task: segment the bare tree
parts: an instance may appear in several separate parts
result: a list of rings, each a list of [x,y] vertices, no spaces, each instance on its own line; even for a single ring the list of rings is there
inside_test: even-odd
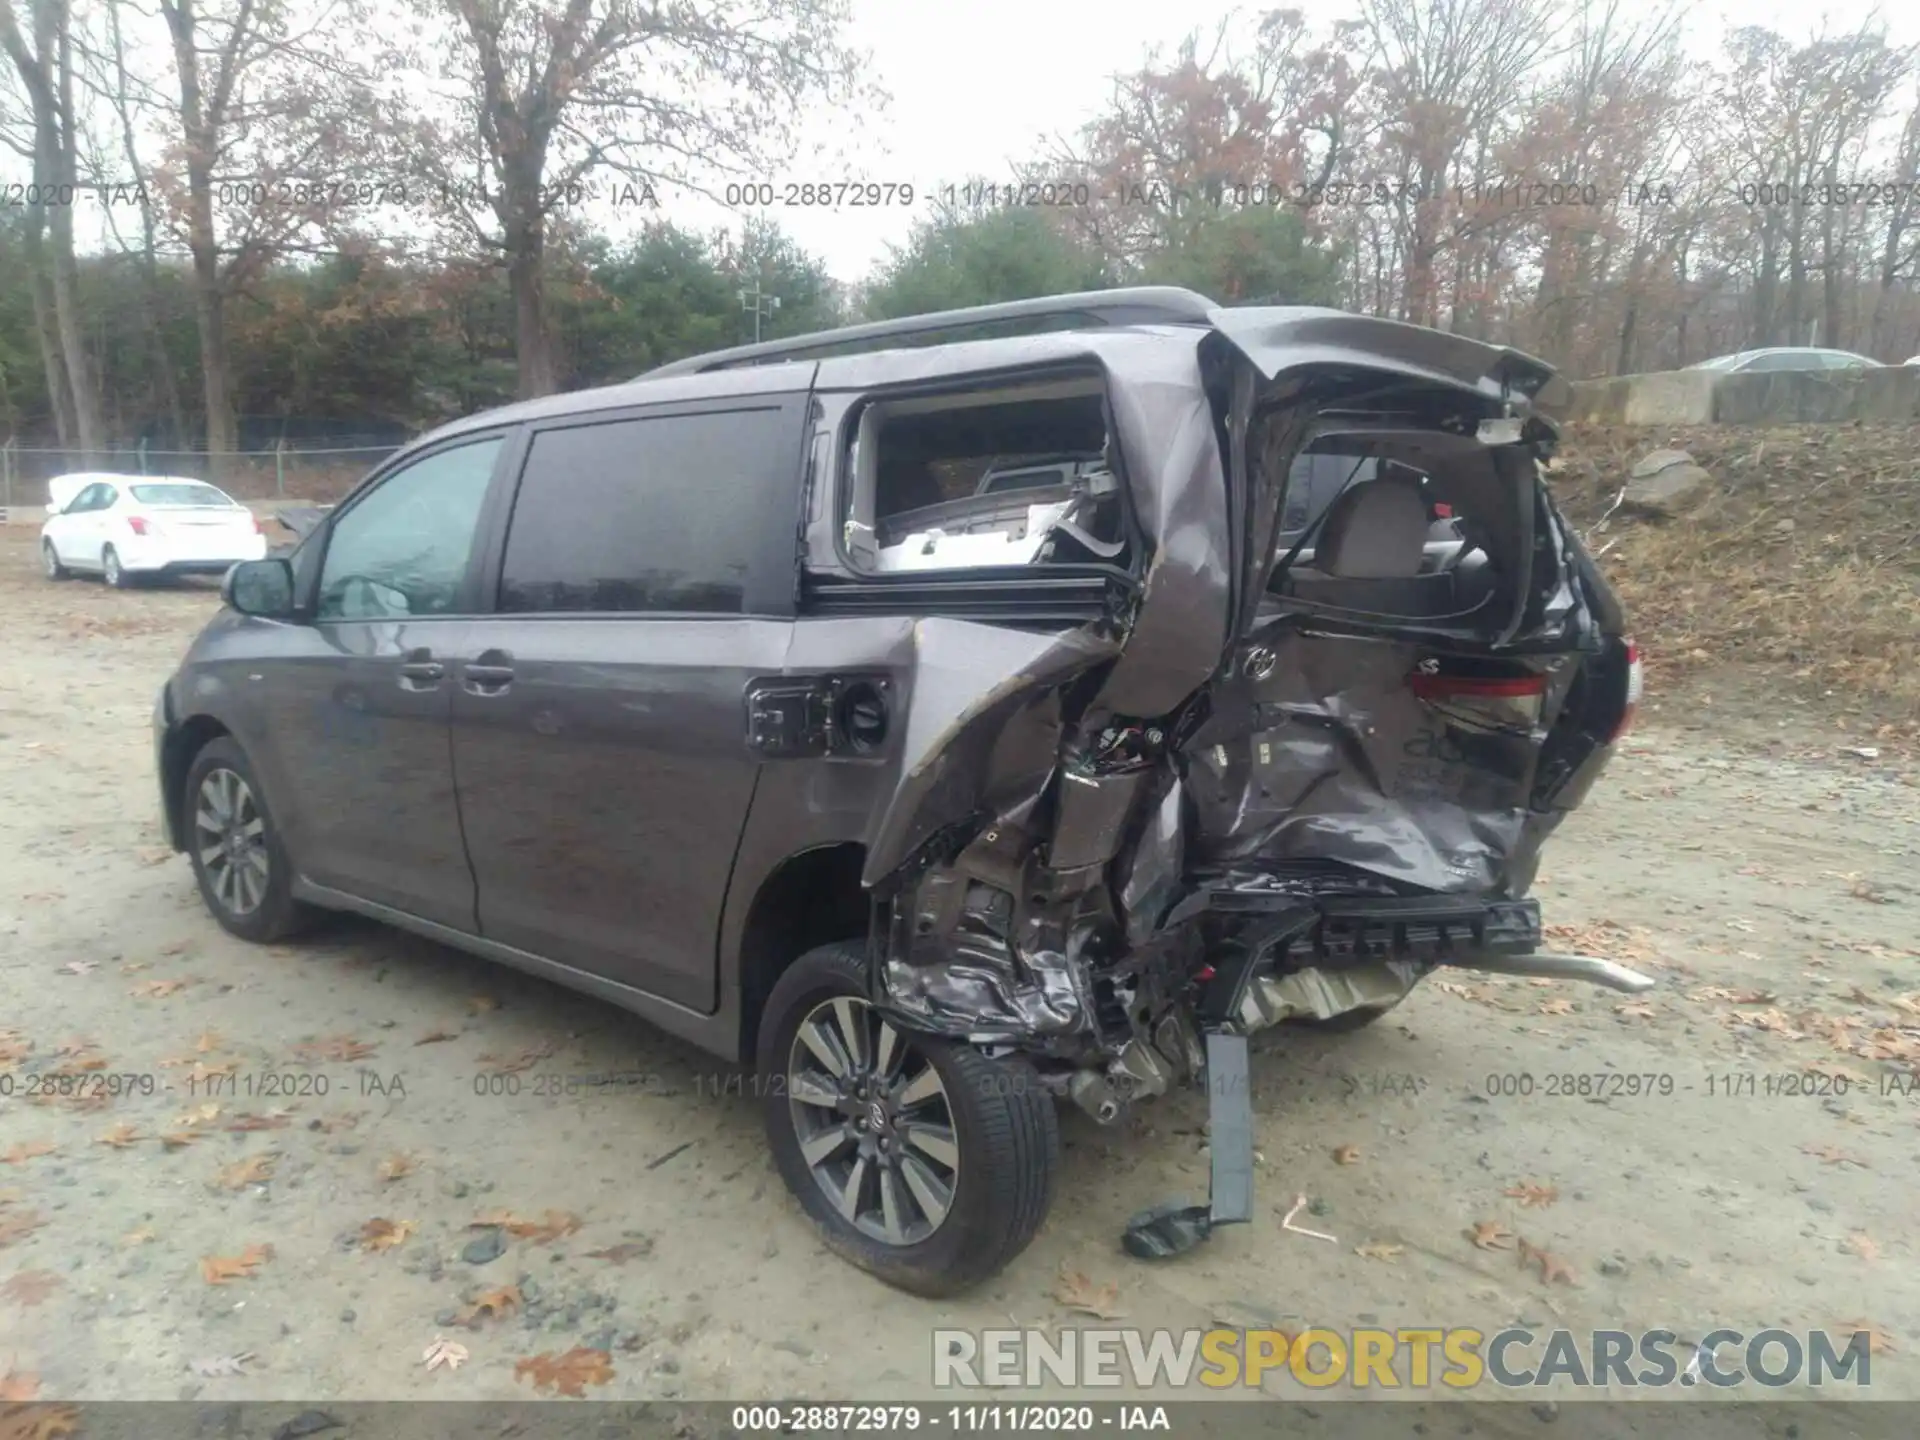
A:
[[[416,122],[413,166],[437,198],[439,220],[465,246],[492,255],[506,268],[513,300],[520,394],[551,394],[561,380],[545,287],[549,228],[557,209],[580,201],[595,174],[612,177],[608,196],[616,205],[648,203],[658,186],[679,185],[705,191],[711,181],[728,175],[771,178],[770,166],[792,149],[792,121],[804,104],[845,101],[855,90],[856,58],[839,40],[846,16],[843,0],[684,0],[668,5],[645,0],[414,0],[441,46],[432,68],[451,85],[444,96],[448,119],[430,110]]]
[[[28,196],[28,250],[36,281],[36,304],[40,304],[39,275],[46,274],[56,345],[46,347],[43,317],[43,357],[48,367],[49,389],[64,397],[74,443],[88,457],[98,453],[104,441],[98,387],[83,341],[72,218],[78,182],[79,132],[74,104],[71,18],[65,0],[30,0],[31,42],[22,31],[15,12],[15,0],[0,0],[0,41],[17,72],[29,103],[33,136],[32,188]]]

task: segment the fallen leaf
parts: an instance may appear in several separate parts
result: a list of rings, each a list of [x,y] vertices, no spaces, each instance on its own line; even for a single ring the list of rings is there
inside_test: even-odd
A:
[[[1650,1019],[1655,1017],[1656,1012],[1653,1006],[1645,1003],[1628,1003],[1615,1006],[1615,1013],[1626,1017],[1640,1019]]]
[[[310,1122],[310,1126],[327,1133],[334,1133],[340,1130],[355,1128],[364,1112],[342,1112],[332,1116],[323,1117]]]
[[[122,974],[132,974],[151,968],[151,962],[143,961],[131,961],[121,964],[120,969]]]
[[[41,1140],[18,1144],[0,1156],[0,1161],[15,1165],[22,1164],[29,1160],[57,1152],[57,1147],[53,1142]]]
[[[1361,1157],[1361,1152],[1357,1146],[1350,1144],[1344,1144],[1335,1148],[1332,1152],[1332,1157],[1336,1163],[1345,1166],[1357,1163]]]
[[[1355,1253],[1361,1257],[1391,1262],[1398,1258],[1404,1251],[1404,1245],[1379,1242],[1370,1242],[1356,1247]]]
[[[406,1220],[394,1221],[379,1216],[364,1222],[359,1237],[361,1248],[369,1252],[381,1252],[397,1247],[407,1239],[416,1227],[414,1222]]]
[[[298,1044],[293,1047],[293,1053],[302,1060],[312,1062],[321,1060],[344,1063],[368,1058],[375,1053],[377,1046],[367,1045],[350,1036],[340,1035]]]
[[[623,1264],[630,1259],[651,1255],[654,1247],[650,1240],[636,1242],[630,1241],[621,1243],[605,1249],[586,1252],[588,1258],[599,1258],[615,1264]]]
[[[553,1054],[556,1047],[552,1042],[545,1042],[539,1045],[527,1047],[514,1056],[502,1057],[491,1054],[481,1054],[478,1061],[492,1072],[504,1074],[521,1073]]]
[[[197,1359],[188,1363],[193,1373],[206,1378],[214,1378],[243,1375],[245,1365],[254,1358],[253,1352],[240,1352],[235,1354]]]
[[[1115,1281],[1096,1287],[1085,1275],[1069,1269],[1063,1263],[1052,1292],[1053,1298],[1067,1309],[1091,1315],[1104,1320],[1123,1318],[1127,1312],[1119,1307],[1119,1288]]]
[[[1778,996],[1775,992],[1754,989],[1735,992],[1728,996],[1731,1003],[1738,1005],[1769,1005],[1777,1001]]]
[[[88,974],[97,968],[97,962],[82,960],[72,960],[58,967],[61,972],[81,976]]]
[[[408,1155],[396,1153],[383,1160],[377,1168],[377,1172],[382,1180],[389,1182],[402,1178],[413,1170],[413,1161]]]
[[[1538,1008],[1538,1013],[1545,1015],[1566,1015],[1572,1013],[1574,1008],[1572,1001],[1563,997],[1542,1002]]]
[[[46,1222],[36,1211],[26,1210],[15,1213],[0,1214],[0,1248],[33,1232]]]
[[[1870,1168],[1867,1162],[1831,1144],[1823,1145],[1804,1144],[1800,1148],[1802,1152],[1820,1160],[1823,1164],[1834,1165],[1846,1164],[1862,1168]]]
[[[137,998],[165,998],[177,993],[191,982],[183,979],[173,980],[153,980],[132,988],[128,993]]]
[[[194,1047],[197,1053],[204,1055],[212,1052],[220,1047],[221,1039],[215,1031],[207,1030],[196,1039]]]
[[[206,1256],[201,1259],[200,1267],[203,1278],[210,1285],[224,1284],[238,1278],[254,1278],[255,1269],[273,1256],[273,1247],[268,1244],[248,1245],[237,1257]]]
[[[1542,1281],[1549,1284],[1558,1283],[1577,1285],[1577,1275],[1565,1261],[1548,1251],[1531,1246],[1526,1240],[1520,1238],[1518,1247],[1521,1264],[1537,1263]]]
[[[1499,1220],[1476,1221],[1469,1236],[1476,1248],[1484,1250],[1503,1250],[1512,1248],[1513,1233]]]
[[[96,1139],[95,1143],[117,1148],[126,1148],[145,1138],[139,1132],[137,1126],[127,1123],[121,1123]]]
[[[1861,1318],[1839,1322],[1835,1328],[1842,1335],[1850,1338],[1864,1336],[1869,1355],[1884,1353],[1898,1349],[1893,1336],[1873,1322]]]
[[[470,1329],[477,1328],[484,1318],[504,1319],[522,1306],[522,1296],[519,1287],[510,1285],[481,1295],[456,1315],[454,1322]]]
[[[272,1177],[276,1158],[272,1153],[252,1156],[220,1170],[214,1182],[221,1188],[237,1191],[254,1184],[263,1183]]]
[[[38,1306],[62,1283],[55,1273],[45,1270],[31,1270],[18,1273],[0,1285],[0,1298],[27,1307]]]
[[[0,1400],[11,1402],[26,1402],[34,1400],[39,1390],[39,1378],[36,1372],[19,1372],[10,1367],[4,1375],[0,1375]]]
[[[175,852],[167,847],[145,847],[137,852],[137,856],[143,865],[151,866],[163,863],[172,857]]]
[[[581,1397],[586,1385],[604,1385],[614,1377],[608,1351],[576,1347],[556,1357],[547,1352],[517,1361],[513,1372],[516,1380],[529,1378],[537,1389],[554,1389],[564,1396]]]
[[[175,1149],[189,1145],[204,1138],[204,1133],[189,1129],[181,1129],[161,1134],[159,1138],[164,1148]]]
[[[1842,1242],[1842,1248],[1848,1252],[1866,1260],[1876,1260],[1880,1254],[1880,1247],[1866,1232],[1852,1232]]]
[[[242,1133],[286,1128],[290,1122],[290,1111],[275,1109],[263,1114],[245,1113],[237,1116],[224,1127],[227,1132]]]
[[[476,1015],[498,1009],[499,1002],[495,998],[482,994],[477,994],[470,997],[468,1003],[470,1011]]]
[[[413,1043],[417,1046],[450,1041],[459,1038],[456,1032],[440,1029],[435,1029],[427,1032]]]
[[[1506,1197],[1516,1199],[1522,1208],[1543,1208],[1556,1202],[1558,1197],[1557,1187],[1540,1185],[1532,1182],[1523,1182],[1503,1191]]]
[[[549,1243],[577,1231],[580,1226],[579,1218],[569,1213],[548,1209],[542,1219],[536,1220],[526,1218],[507,1210],[489,1211],[469,1223],[469,1228],[502,1228],[517,1238],[531,1239],[539,1243]]]
[[[123,1248],[130,1248],[136,1245],[148,1243],[157,1238],[157,1232],[151,1228],[142,1226],[130,1232],[121,1239],[120,1244]]]
[[[463,1345],[437,1335],[423,1352],[422,1358],[428,1372],[443,1367],[454,1371],[469,1358],[469,1352]]]

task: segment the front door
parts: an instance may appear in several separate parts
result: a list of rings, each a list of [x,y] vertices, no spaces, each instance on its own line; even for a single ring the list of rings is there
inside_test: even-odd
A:
[[[452,699],[455,769],[483,936],[708,1013],[717,1005],[716,936],[733,860],[760,769],[747,740],[745,693],[753,677],[779,673],[791,634],[805,395],[773,395],[558,423],[534,431],[503,541],[494,612],[473,623]]]
[[[484,501],[505,442],[498,434],[450,445],[400,466],[333,516],[326,534],[310,624],[293,627],[276,656],[271,690],[269,802],[278,808],[295,864],[308,880],[470,932],[474,927],[474,883],[462,841],[449,746],[450,697],[474,607],[471,570]]]

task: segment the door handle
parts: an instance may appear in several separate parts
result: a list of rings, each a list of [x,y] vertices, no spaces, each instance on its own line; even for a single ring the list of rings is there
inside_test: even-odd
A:
[[[464,687],[469,693],[486,696],[499,695],[509,688],[514,677],[510,654],[501,650],[489,649],[464,666]]]
[[[400,667],[402,689],[423,690],[435,688],[446,673],[444,665],[432,658],[431,651],[422,649],[407,652]]]

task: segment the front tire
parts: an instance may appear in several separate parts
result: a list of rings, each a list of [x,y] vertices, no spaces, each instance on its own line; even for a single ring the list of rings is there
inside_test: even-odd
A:
[[[44,538],[41,547],[44,573],[49,580],[62,581],[70,578],[72,572],[61,562],[57,550],[51,541]]]
[[[203,901],[220,926],[237,937],[258,943],[271,943],[291,936],[310,920],[312,912],[291,897],[292,867],[245,751],[229,737],[218,737],[200,750],[187,770],[180,804],[188,852]]]
[[[765,1007],[756,1051],[763,1116],[779,1173],[832,1250],[891,1285],[928,1298],[957,1295],[998,1273],[1029,1244],[1051,1206],[1060,1143],[1052,1099],[1025,1060],[988,1058],[967,1045],[934,1039],[888,1023],[868,1002],[863,944],[842,942],[808,951],[783,972]]]

